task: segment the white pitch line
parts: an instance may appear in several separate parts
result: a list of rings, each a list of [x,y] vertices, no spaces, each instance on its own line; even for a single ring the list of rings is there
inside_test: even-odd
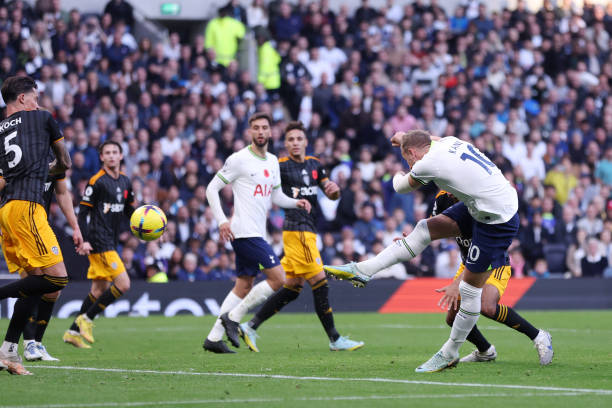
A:
[[[342,326],[346,329],[404,329],[427,330],[434,330],[438,329],[449,330],[448,325],[420,325],[398,324],[362,325],[356,325],[346,324]],[[571,333],[579,333],[582,335],[592,333],[612,333],[612,329],[582,329],[560,328],[546,328],[548,332]],[[195,325],[191,326],[161,327],[148,329],[148,331],[161,332],[181,332],[190,331],[199,332],[204,330],[202,326]],[[288,330],[311,329],[320,327],[320,325],[312,324],[302,324],[298,325],[292,324],[283,325],[279,324],[264,326],[269,329],[282,330]],[[478,327],[488,331],[505,331],[509,330],[505,325],[484,325]],[[143,328],[134,327],[121,329],[121,331],[130,332],[142,332]],[[116,331],[116,328],[106,328],[100,327],[95,330],[103,332]]]
[[[311,397],[287,398],[259,398],[237,399],[216,399],[194,400],[172,401],[148,401],[85,403],[51,404],[39,405],[27,405],[11,406],[1,405],[0,408],[67,408],[90,407],[108,407],[125,406],[129,407],[148,406],[165,406],[188,405],[215,404],[258,403],[302,401],[350,401],[373,400],[406,399],[451,399],[466,398],[515,397],[519,398],[530,397],[549,397],[572,396],[580,396],[584,395],[583,393],[569,392],[561,393],[523,393],[519,394],[497,393],[485,394],[481,393],[440,395],[424,394],[382,395],[356,396]]]
[[[313,381],[341,381],[364,382],[392,383],[422,385],[431,385],[457,387],[468,387],[491,388],[567,392],[572,392],[592,394],[612,395],[612,390],[606,389],[572,388],[525,385],[505,384],[465,383],[457,383],[434,381],[425,381],[382,378],[350,378],[330,377],[308,376],[300,376],[265,374],[239,373],[205,372],[173,371],[140,370],[136,369],[105,368],[87,367],[61,366],[49,366],[45,365],[37,366],[28,365],[27,368],[46,369],[53,369],[118,373],[176,375],[223,377],[260,378],[269,379],[279,379]]]

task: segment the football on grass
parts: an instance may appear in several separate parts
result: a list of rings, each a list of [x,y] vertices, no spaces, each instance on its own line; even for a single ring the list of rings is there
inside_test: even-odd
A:
[[[141,240],[150,241],[158,239],[165,231],[167,224],[167,220],[166,216],[162,210],[156,206],[152,205],[145,205],[136,209],[132,215],[130,221],[130,228],[133,234]]]

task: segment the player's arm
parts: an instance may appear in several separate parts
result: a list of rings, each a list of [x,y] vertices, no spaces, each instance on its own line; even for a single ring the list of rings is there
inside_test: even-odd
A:
[[[219,172],[208,185],[206,189],[206,196],[210,207],[219,226],[220,237],[224,241],[233,240],[234,236],[231,230],[229,222],[223,211],[219,194],[219,191],[225,187],[230,182],[226,183],[226,179],[219,175],[222,172]]]
[[[424,185],[411,176],[411,174],[400,171],[395,174],[393,178],[393,187],[396,192],[401,194],[405,194],[415,190]]]
[[[282,208],[289,209],[294,209],[298,208],[303,209],[310,213],[311,209],[311,205],[309,201],[305,199],[294,199],[284,194],[281,188],[280,184],[273,188],[272,195],[272,202],[276,205]]]
[[[56,159],[50,163],[50,175],[57,175],[63,173],[71,168],[72,162],[62,134],[57,123],[53,118],[50,113],[46,112],[43,114],[47,115],[46,125],[46,129],[50,137],[50,144]]]
[[[78,222],[84,241],[78,253],[81,255],[89,255],[92,249],[90,242],[89,218],[97,198],[97,190],[96,183],[90,181],[86,187],[79,206]]]
[[[446,286],[435,291],[439,293],[444,293],[438,304],[442,309],[455,310],[457,309],[459,297],[459,285],[462,280],[464,273],[465,267],[462,262],[459,268],[459,274],[453,282]]]
[[[311,210],[311,205],[309,201],[304,199],[294,199],[284,194],[281,187],[281,177],[280,166],[277,160],[276,163],[276,170],[275,175],[273,181],[274,185],[273,190],[271,196],[273,204],[274,204],[282,208],[291,209],[299,208],[304,209],[308,212],[312,211]]]
[[[5,188],[6,184],[6,179],[5,181],[4,177],[0,176],[0,191],[1,191]]]
[[[53,162],[50,163],[50,167],[49,172],[51,175],[55,175],[63,173],[70,169],[72,164],[70,156],[63,139],[61,139],[54,142],[51,146],[52,149],[56,158]]]
[[[128,196],[126,200],[126,204],[124,207],[124,213],[129,219],[137,207],[137,204],[135,196],[131,187],[130,187],[128,191]]]
[[[322,166],[319,166],[318,172],[321,176],[321,180],[319,184],[323,189],[324,193],[329,199],[334,200],[338,200],[340,197],[340,190],[339,186],[328,178],[326,169]]]
[[[55,193],[57,202],[62,212],[73,230],[73,240],[76,247],[80,249],[83,243],[83,237],[74,210],[72,194],[68,187],[67,183],[65,179],[58,179],[55,184]]]

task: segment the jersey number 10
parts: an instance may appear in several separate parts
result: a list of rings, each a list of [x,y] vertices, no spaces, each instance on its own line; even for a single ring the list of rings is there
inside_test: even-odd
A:
[[[490,161],[485,157],[477,152],[472,145],[467,144],[467,148],[473,155],[466,153],[462,153],[460,157],[463,161],[468,160],[472,161],[482,167],[488,174],[492,174],[490,167],[495,167],[495,164]]]

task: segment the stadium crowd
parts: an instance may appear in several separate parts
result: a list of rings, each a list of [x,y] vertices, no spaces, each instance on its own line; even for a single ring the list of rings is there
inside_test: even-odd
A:
[[[432,185],[407,196],[393,193],[391,178],[406,165],[388,141],[393,132],[421,128],[441,136],[453,135],[472,142],[498,165],[519,192],[521,230],[509,252],[514,276],[612,276],[612,7],[593,6],[588,0],[580,10],[566,0],[557,5],[548,0],[534,14],[519,0],[515,10],[489,11],[484,1],[465,0],[448,15],[436,0],[406,3],[389,0],[384,8],[374,9],[364,0],[353,14],[345,6],[333,13],[328,0],[288,2],[255,0],[246,9],[233,0],[191,41],[172,32],[164,44],[134,37],[132,8],[125,0],[110,0],[102,15],[82,15],[77,9],[63,10],[60,0],[39,0],[32,9],[25,0],[0,1],[0,79],[22,72],[38,80],[41,106],[53,113],[62,128],[74,165],[68,175],[76,205],[89,177],[99,169],[97,146],[109,137],[124,145],[124,171],[132,180],[138,202],[158,204],[168,215],[168,229],[163,240],[144,244],[125,231],[119,252],[132,278],[146,278],[165,271],[170,279],[193,280],[234,279],[232,247],[219,242],[218,228],[205,199],[205,188],[229,154],[247,145],[247,117],[255,111],[268,112],[274,120],[270,152],[283,156],[283,127],[291,119],[300,119],[308,130],[308,153],[319,157],[343,192],[337,203],[321,196],[320,232],[323,263],[346,263],[378,252],[429,213],[437,189]],[[451,240],[434,245],[412,261],[377,275],[405,279],[411,275],[452,277],[461,261],[456,244]],[[238,61],[250,32],[256,40],[259,58],[257,78]],[[269,219],[270,240],[280,255],[283,211],[273,207]],[[68,228],[59,208],[53,205],[50,218],[59,230]],[[231,189],[222,190],[225,213],[231,213]]]

